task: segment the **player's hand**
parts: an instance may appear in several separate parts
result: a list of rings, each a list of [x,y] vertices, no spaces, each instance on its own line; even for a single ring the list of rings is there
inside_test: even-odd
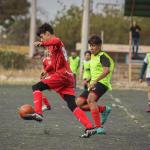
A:
[[[90,84],[88,89],[89,91],[93,89],[97,83],[95,80],[92,84]]]
[[[87,84],[87,80],[83,80],[83,84],[86,85]]]
[[[48,75],[47,74],[46,72],[42,72],[40,76],[40,79],[46,79],[44,78]]]
[[[139,79],[139,82],[142,83],[143,81],[143,79]]]
[[[42,42],[38,41],[37,41],[33,43],[35,47],[36,46],[41,46]]]

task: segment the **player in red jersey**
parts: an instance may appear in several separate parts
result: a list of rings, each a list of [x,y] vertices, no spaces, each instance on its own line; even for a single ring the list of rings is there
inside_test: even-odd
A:
[[[33,44],[36,46],[44,46],[48,47],[49,52],[50,64],[48,65],[52,66],[45,69],[48,74],[48,76],[47,76],[39,82],[32,86],[34,99],[34,105],[35,113],[33,114],[28,114],[25,119],[32,120],[41,121],[43,120],[42,111],[42,91],[50,89],[54,90],[61,95],[61,96],[67,104],[68,108],[72,111],[73,114],[80,122],[86,129],[84,135],[87,135],[83,137],[88,137],[96,133],[96,129],[95,129],[85,113],[85,112],[78,107],[77,106],[75,102],[74,82],[74,78],[69,66],[67,56],[66,49],[65,51],[64,45],[60,39],[54,35],[54,33],[53,28],[48,24],[46,23],[39,27],[37,34],[41,39],[43,41],[38,41]]]

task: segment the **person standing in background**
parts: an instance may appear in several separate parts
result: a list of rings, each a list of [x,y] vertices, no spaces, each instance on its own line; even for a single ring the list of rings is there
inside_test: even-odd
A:
[[[138,53],[140,41],[140,33],[141,29],[136,23],[136,21],[133,21],[133,23],[131,27],[130,28],[130,39],[132,42],[132,58],[134,58],[138,57]]]
[[[77,57],[77,52],[78,51],[74,50],[71,52],[71,56],[69,58],[69,62],[71,70],[73,73],[75,81],[75,89],[76,87],[76,81],[77,83],[76,78],[77,74],[80,64],[80,59],[78,55]]]

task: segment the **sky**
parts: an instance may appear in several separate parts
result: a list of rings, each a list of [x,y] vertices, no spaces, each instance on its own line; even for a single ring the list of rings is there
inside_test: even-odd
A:
[[[84,0],[37,0],[37,6],[38,10],[37,17],[44,21],[44,22],[54,20],[57,14],[57,11],[62,10],[65,5],[66,8],[66,10],[67,8],[68,10],[71,5],[75,5],[81,7],[82,5],[82,1]],[[124,2],[124,0],[93,0],[93,11],[99,11],[104,5],[103,6],[104,2],[106,4],[110,3],[113,4],[117,4],[122,5]],[[32,0],[28,0],[30,1]]]

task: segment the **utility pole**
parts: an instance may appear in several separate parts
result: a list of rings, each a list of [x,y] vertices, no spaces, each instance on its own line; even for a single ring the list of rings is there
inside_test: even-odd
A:
[[[87,49],[88,51],[88,42],[89,28],[89,16],[90,4],[90,0],[83,0],[83,15],[82,26],[82,30],[81,34],[82,32],[81,39],[81,51],[80,55],[81,61],[84,59],[84,53]],[[82,65],[83,64],[80,64],[80,70]]]
[[[29,57],[32,58],[34,53],[35,48],[33,44],[34,40],[35,42],[36,28],[36,4],[37,0],[31,0],[31,13],[30,26],[30,30],[29,45],[29,51],[30,49],[29,53]]]

